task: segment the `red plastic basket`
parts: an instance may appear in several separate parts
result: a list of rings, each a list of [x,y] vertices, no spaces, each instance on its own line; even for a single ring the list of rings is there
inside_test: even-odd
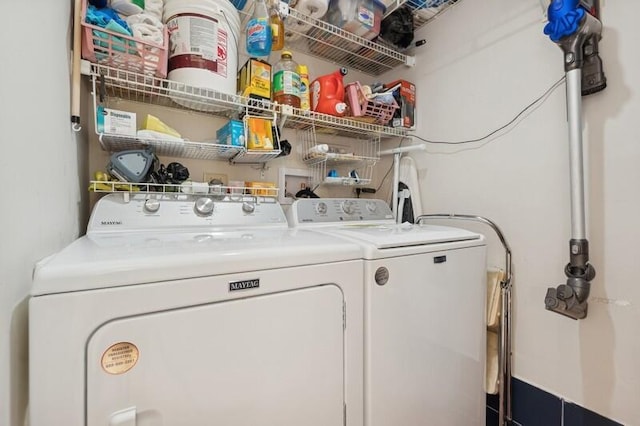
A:
[[[346,84],[345,91],[353,117],[371,117],[379,124],[385,124],[390,121],[398,107],[397,103],[393,99],[391,103],[385,103],[377,101],[374,99],[368,99],[365,95],[359,82]]]
[[[93,63],[97,63],[144,74],[165,78],[167,74],[169,37],[165,25],[164,32],[164,41],[163,45],[147,42],[99,27],[85,22],[87,7],[87,0],[82,1],[82,36],[81,41],[83,58]]]

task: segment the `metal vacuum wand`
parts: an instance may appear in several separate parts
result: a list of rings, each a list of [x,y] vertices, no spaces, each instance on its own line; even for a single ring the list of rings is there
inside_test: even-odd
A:
[[[595,276],[595,269],[589,263],[589,246],[586,238],[585,221],[584,181],[581,121],[582,117],[582,91],[581,81],[584,59],[583,48],[586,42],[601,33],[602,25],[600,21],[579,6],[577,0],[554,0],[549,7],[549,21],[544,31],[560,46],[564,53],[564,61],[566,76],[566,90],[570,152],[571,211],[572,229],[570,244],[570,262],[565,266],[566,283],[554,288],[548,288],[545,299],[545,308],[573,319],[582,319],[587,316],[588,306],[587,300],[590,292],[590,282]]]

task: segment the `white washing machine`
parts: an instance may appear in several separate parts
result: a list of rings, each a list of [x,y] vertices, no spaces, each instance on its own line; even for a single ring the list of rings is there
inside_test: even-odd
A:
[[[280,205],[272,200],[246,196],[236,200],[180,195],[135,195],[109,194],[99,201],[93,211],[86,235],[36,266],[30,306],[30,418],[32,426],[129,425],[201,426],[206,425],[243,426],[267,425],[290,426],[363,426],[363,334],[362,265],[359,246],[328,235],[290,230]]]
[[[466,230],[439,226],[395,224],[391,210],[383,201],[359,199],[302,199],[294,202],[288,213],[289,225],[301,229],[315,229],[319,232],[338,236],[360,244],[364,261],[365,315],[365,426],[429,425],[438,426],[469,426],[485,424],[485,394],[484,390],[486,266],[484,237]]]

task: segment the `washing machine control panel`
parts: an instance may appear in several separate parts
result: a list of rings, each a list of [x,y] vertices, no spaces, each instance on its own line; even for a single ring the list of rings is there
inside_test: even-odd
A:
[[[288,212],[288,220],[290,226],[352,222],[361,223],[374,223],[381,224],[394,222],[392,212],[390,208],[384,201],[376,199],[355,199],[351,198],[343,199],[310,199],[300,199],[295,201]]]

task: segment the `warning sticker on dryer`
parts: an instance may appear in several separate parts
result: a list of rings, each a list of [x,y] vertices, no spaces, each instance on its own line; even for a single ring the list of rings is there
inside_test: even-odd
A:
[[[127,342],[119,342],[109,347],[103,354],[101,360],[101,364],[104,371],[110,374],[115,375],[123,374],[133,368],[137,362],[139,357],[139,350],[133,343]]]

